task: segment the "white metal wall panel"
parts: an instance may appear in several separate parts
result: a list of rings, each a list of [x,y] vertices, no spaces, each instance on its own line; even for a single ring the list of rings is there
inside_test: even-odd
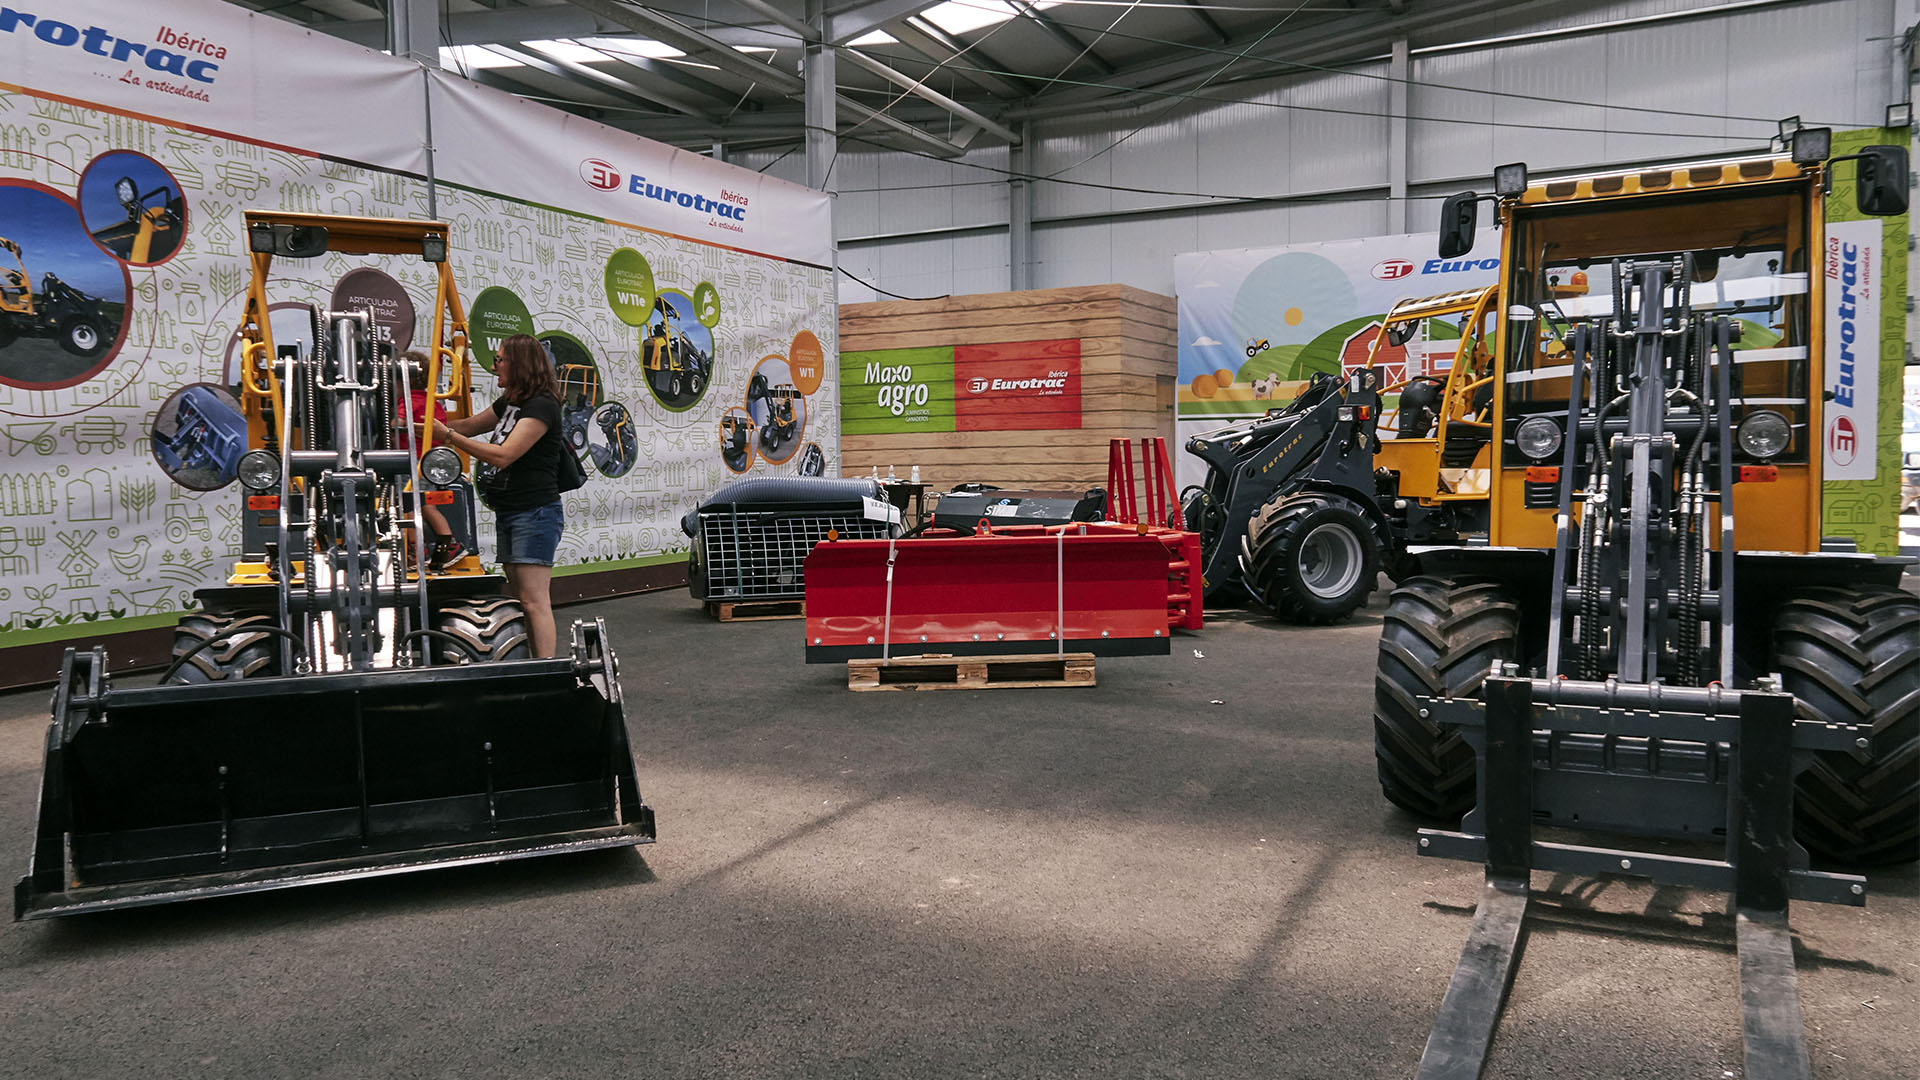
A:
[[[1605,37],[1591,35],[1517,43],[1493,52],[1493,99],[1492,157],[1479,161],[1470,171],[1450,177],[1434,175],[1430,179],[1452,179],[1459,176],[1489,176],[1495,164],[1525,160],[1532,168],[1542,171],[1590,164],[1601,159],[1607,111],[1581,103],[1609,101],[1608,50]]]
[[[1038,176],[1053,176],[1094,186],[1047,183],[1037,184],[1034,213],[1037,218],[1110,212],[1112,208],[1113,158],[1110,153],[1101,153],[1116,137],[1106,125],[1094,126],[1082,122],[1062,123],[1057,121],[1046,124],[1031,155],[1031,172]],[[1130,109],[1119,116],[1132,116]]]
[[[1005,291],[1010,280],[1005,233],[998,231],[931,236],[919,239],[894,239],[844,244],[839,251],[840,264],[849,274],[903,296],[918,297]],[[889,298],[844,275],[838,289],[841,304]]]
[[[1390,88],[1383,79],[1352,76],[1323,76],[1297,82],[1277,99],[1292,107],[1292,136],[1286,148],[1292,192],[1311,192],[1387,183],[1387,122]],[[1372,65],[1359,70],[1378,77],[1387,73],[1386,65]]]
[[[1111,280],[1116,229],[1103,221],[1085,224],[1044,227],[1035,230],[1032,243],[1035,262],[1032,285],[1037,288],[1106,283]]]
[[[1283,194],[1291,191],[1290,164],[1293,154],[1293,112],[1252,101],[1213,107],[1197,115],[1188,123],[1196,145],[1197,174],[1200,179],[1197,190],[1240,197]]]
[[[1411,183],[1472,175],[1494,158],[1495,97],[1483,91],[1495,90],[1495,56],[1488,52],[1461,52],[1411,58],[1408,114],[1433,120],[1408,124],[1408,171]]]
[[[1008,220],[1008,188],[1006,171],[1009,164],[1009,150],[1003,146],[993,146],[970,151],[951,168],[954,185],[948,192],[930,191],[924,193],[928,199],[951,198],[954,222],[958,225],[1005,224]]]
[[[1195,252],[1283,244],[1291,242],[1293,211],[1285,205],[1267,205],[1216,210],[1195,214]]]
[[[1608,132],[1600,158],[1609,162],[1682,156],[1729,147],[1746,139],[1729,140],[1725,117],[1729,114],[1728,87],[1735,66],[1758,59],[1730,57],[1726,47],[1728,26],[1725,22],[1684,21],[1611,32],[1605,35],[1606,100],[1613,104],[1684,110],[1694,115],[1674,116],[1656,112],[1616,108],[1608,109],[1604,129]],[[1751,125],[1743,125],[1739,135],[1751,135]]]
[[[1134,125],[1123,125],[1109,134],[1112,140],[1121,140],[1109,153],[1112,158],[1111,177],[1116,189],[1110,197],[1114,210],[1130,210],[1167,205],[1191,200],[1191,196],[1172,196],[1162,192],[1194,192],[1200,189],[1198,152],[1190,118],[1146,125],[1134,133]]]
[[[1059,284],[1085,284],[1118,282],[1165,295],[1173,295],[1172,267],[1174,255],[1196,250],[1198,239],[1195,218],[1199,211],[1188,211],[1162,217],[1135,219],[1117,223],[1113,230],[1112,263],[1108,276],[1098,282],[1063,282]]]

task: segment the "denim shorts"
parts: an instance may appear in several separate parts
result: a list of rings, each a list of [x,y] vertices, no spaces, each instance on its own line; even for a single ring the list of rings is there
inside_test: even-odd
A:
[[[564,520],[561,502],[556,501],[526,511],[497,513],[496,518],[496,554],[502,564],[553,566],[557,547],[564,528]]]

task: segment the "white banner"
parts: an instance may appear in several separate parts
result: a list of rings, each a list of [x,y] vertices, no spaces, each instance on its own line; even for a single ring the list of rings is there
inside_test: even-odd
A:
[[[1499,233],[1491,228],[1481,230],[1480,243],[1465,258],[1437,258],[1435,233],[1407,234],[1252,249],[1232,249],[1175,256],[1180,384],[1176,388],[1177,437],[1182,445],[1195,434],[1287,404],[1315,372],[1338,373],[1362,365],[1386,312],[1400,299],[1448,293],[1494,283],[1497,275]],[[1424,327],[1404,343],[1384,347],[1381,354],[1390,381],[1445,369],[1459,344],[1455,327]],[[1204,481],[1206,467],[1196,458],[1180,452],[1174,469],[1181,488]]]
[[[476,387],[485,405],[494,348],[509,334],[533,333],[554,358],[561,377],[563,434],[581,459],[589,481],[565,497],[559,573],[684,561],[680,515],[738,475],[838,473],[838,367],[828,197],[439,76],[432,78],[438,189],[425,185],[429,79],[419,66],[213,0],[172,0],[148,13],[124,0],[6,0],[0,14],[0,287],[12,309],[0,317],[0,649],[173,623],[199,588],[225,581],[240,541],[241,500],[233,470],[247,442],[234,392],[234,338],[249,279],[243,212],[252,209],[449,221],[450,259],[474,334]],[[328,254],[312,260],[277,259],[268,289],[277,341],[301,340],[309,306],[372,306],[391,341],[422,343],[433,315],[435,277],[416,259]],[[587,155],[641,177],[640,191],[599,189],[579,165]],[[491,515],[482,510],[475,542],[483,561],[496,561]],[[563,162],[538,157],[579,137],[587,148]]]
[[[1827,402],[1824,413],[1824,480],[1874,479],[1877,460],[1880,353],[1880,253],[1883,224],[1878,218],[1864,221],[1830,223],[1822,260],[1824,276]]]
[[[832,265],[831,203],[817,191],[628,134],[445,74],[435,74],[432,110],[437,180],[549,204],[613,222],[714,245],[821,266]]]
[[[11,0],[0,8],[0,81],[29,92],[202,133],[236,135],[264,144],[417,175],[426,170],[425,101],[418,65],[226,3],[186,0],[147,5],[115,0]]]

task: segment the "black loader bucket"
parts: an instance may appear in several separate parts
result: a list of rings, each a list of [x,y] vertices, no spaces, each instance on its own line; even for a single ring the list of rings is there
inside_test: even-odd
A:
[[[510,661],[117,690],[107,684],[103,651],[67,652],[48,739],[32,866],[16,887],[15,918],[38,918],[460,865],[653,842],[654,814],[640,801],[612,652],[604,647],[604,625],[575,624],[572,658]]]

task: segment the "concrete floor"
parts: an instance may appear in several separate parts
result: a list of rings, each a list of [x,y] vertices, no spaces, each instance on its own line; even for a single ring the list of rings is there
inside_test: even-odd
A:
[[[428,874],[0,928],[0,1076],[434,1076],[855,1077],[1069,1076],[1373,1078],[1411,1075],[1468,928],[1480,869],[1414,855],[1414,821],[1388,807],[1376,789],[1368,715],[1380,600],[1350,626],[1306,631],[1235,613],[1174,641],[1173,657],[1101,660],[1097,689],[851,695],[842,667],[803,667],[798,622],[714,624],[677,591],[571,609],[608,616],[620,651],[642,792],[659,813],[660,843],[644,849]],[[1719,896],[1541,874],[1529,941],[1488,1077],[1737,1077],[1742,1074],[1737,969],[1727,902]],[[1920,1043],[1920,877],[1909,867],[1872,876],[1868,907],[1796,906],[1800,989],[1817,1077],[1913,1077]],[[0,839],[22,856],[29,838],[47,693],[0,695]]]

